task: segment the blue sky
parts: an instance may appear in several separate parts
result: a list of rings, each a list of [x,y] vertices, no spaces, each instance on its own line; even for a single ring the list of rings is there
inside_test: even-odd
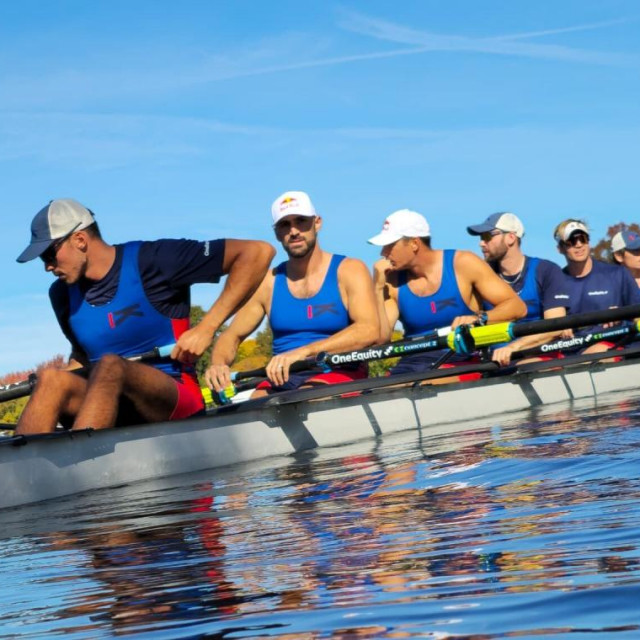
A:
[[[526,227],[526,253],[557,259],[551,229],[566,216],[585,217],[599,239],[611,223],[638,221],[639,184],[636,156],[640,147],[640,5],[630,0],[511,1],[307,2],[112,0],[107,2],[23,0],[19,3],[0,3],[0,199],[3,215],[0,327],[0,374],[27,368],[68,349],[49,308],[47,292],[51,279],[39,263],[17,264],[14,259],[28,242],[31,217],[51,198],[74,197],[95,211],[107,240],[237,237],[272,239],[269,208],[274,198],[286,189],[307,190],[324,220],[322,247],[374,262],[378,252],[364,241],[377,232],[386,214],[405,206],[421,212],[430,220],[435,247],[478,249],[464,228],[499,210],[511,210],[521,217]],[[193,301],[207,307],[220,289],[198,285]]]

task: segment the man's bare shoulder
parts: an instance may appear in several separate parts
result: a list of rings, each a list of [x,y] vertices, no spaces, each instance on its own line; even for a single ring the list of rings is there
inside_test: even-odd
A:
[[[362,278],[371,281],[371,277],[369,269],[363,261],[357,258],[345,257],[341,262],[337,271],[339,280],[346,278],[348,279],[353,278]]]

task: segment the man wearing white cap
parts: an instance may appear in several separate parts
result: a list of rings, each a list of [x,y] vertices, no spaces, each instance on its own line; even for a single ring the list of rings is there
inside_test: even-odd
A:
[[[630,229],[624,229],[614,235],[611,241],[611,245],[612,259],[615,264],[619,264],[627,268],[640,288],[640,235],[636,232]]]
[[[46,271],[58,278],[50,288],[50,298],[60,326],[72,345],[70,368],[81,364],[91,368],[88,380],[67,370],[47,369],[39,373],[37,384],[17,426],[17,433],[51,432],[59,423],[76,428],[103,428],[120,425],[181,419],[202,411],[205,407],[192,364],[211,343],[218,328],[256,289],[275,253],[268,243],[242,240],[163,240],[110,245],[103,240],[93,213],[75,200],[59,199],[49,203],[33,218],[31,243],[18,258],[19,263],[41,257]],[[223,291],[198,325],[189,328],[190,284],[217,281],[225,274],[229,274]],[[173,343],[172,361],[158,359],[149,365],[126,359]]]
[[[466,227],[469,235],[480,236],[479,245],[485,259],[500,278],[504,280],[523,300],[527,306],[526,321],[564,317],[569,304],[568,286],[564,275],[558,265],[550,261],[524,255],[521,246],[524,233],[524,227],[521,221],[515,214],[508,212],[499,212],[491,215],[482,223]],[[492,355],[493,359],[503,365],[509,364],[513,352],[541,345],[558,336],[562,332],[552,332],[521,338],[494,350]]]
[[[565,257],[567,264],[563,271],[568,276],[571,314],[601,310],[640,303],[640,291],[634,279],[628,271],[617,266],[593,259],[591,253],[589,230],[585,222],[577,219],[566,219],[558,225],[554,231],[554,238],[559,252]],[[605,340],[589,347],[583,351],[587,353],[606,351],[615,345]],[[599,327],[589,327],[576,332],[577,335],[594,332]]]
[[[431,248],[430,226],[422,215],[414,211],[403,209],[390,214],[384,222],[381,233],[369,239],[369,243],[382,247],[382,259],[374,264],[374,282],[381,324],[381,340],[389,340],[397,319],[403,323],[406,338],[421,335],[434,329],[449,325],[455,328],[463,324],[482,324],[516,320],[526,315],[526,306],[514,292],[484,261],[470,251],[436,250]],[[426,354],[403,359],[393,372],[418,371],[429,368],[438,354]],[[493,307],[486,311],[482,308],[486,301]]]
[[[366,266],[359,260],[329,253],[321,249],[317,238],[322,222],[307,194],[299,191],[289,191],[277,198],[272,206],[272,217],[276,237],[290,258],[268,272],[255,294],[238,313],[229,327],[218,339],[212,352],[211,365],[205,376],[209,385],[218,392],[230,385],[230,368],[240,343],[259,326],[264,317],[268,317],[273,333],[273,356],[266,368],[268,381],[259,385],[254,397],[277,391],[314,385],[343,382],[367,376],[364,367],[347,368],[326,373],[290,373],[290,364],[314,356],[323,351],[334,352],[363,348],[374,343],[378,337],[379,327],[371,278]]]

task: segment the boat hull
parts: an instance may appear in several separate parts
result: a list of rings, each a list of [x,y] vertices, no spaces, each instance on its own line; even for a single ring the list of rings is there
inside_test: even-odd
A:
[[[96,489],[224,466],[321,447],[334,446],[404,430],[420,429],[422,434],[446,434],[469,426],[482,419],[549,404],[600,396],[615,391],[636,392],[640,373],[640,361],[579,366],[556,371],[533,371],[463,383],[379,388],[349,397],[332,397],[303,401],[254,401],[213,412],[209,415],[176,422],[101,430],[12,438],[0,445],[0,462],[3,472],[3,490],[0,494],[0,509]],[[325,390],[311,390],[317,395],[329,392]]]

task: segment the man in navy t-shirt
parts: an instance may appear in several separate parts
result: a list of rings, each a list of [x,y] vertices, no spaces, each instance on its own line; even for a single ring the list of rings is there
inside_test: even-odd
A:
[[[488,217],[483,223],[467,227],[468,234],[480,236],[480,247],[485,259],[499,276],[521,297],[527,306],[526,321],[564,317],[569,304],[568,285],[567,280],[559,266],[548,260],[526,256],[523,252],[521,245],[525,227],[515,214],[508,212],[498,212]],[[503,365],[509,364],[513,352],[545,344],[561,333],[550,332],[521,338],[494,350],[491,358]]]
[[[105,428],[119,425],[182,419],[202,411],[204,407],[193,364],[211,343],[218,328],[257,288],[275,252],[268,243],[241,240],[128,242],[122,245],[109,245],[103,239],[92,212],[73,199],[51,201],[33,218],[31,243],[18,258],[19,263],[41,257],[47,271],[57,277],[49,292],[60,327],[73,345],[69,369],[83,365],[92,369],[88,380],[67,370],[46,369],[39,374],[35,389],[18,423],[16,433],[23,434],[53,431],[58,423],[75,428]],[[218,281],[223,274],[229,274],[223,291],[198,325],[189,328],[190,284]],[[159,360],[146,364],[129,360],[137,355],[174,342],[171,362]]]
[[[585,222],[577,219],[568,219],[557,225],[553,235],[558,245],[558,251],[565,257],[567,264],[563,270],[568,278],[571,314],[602,310],[640,303],[640,290],[628,270],[622,267],[594,260],[591,255],[589,231]],[[601,341],[585,349],[585,353],[606,351],[615,345],[606,341]],[[592,333],[604,327],[600,326],[582,329],[575,334]]]

